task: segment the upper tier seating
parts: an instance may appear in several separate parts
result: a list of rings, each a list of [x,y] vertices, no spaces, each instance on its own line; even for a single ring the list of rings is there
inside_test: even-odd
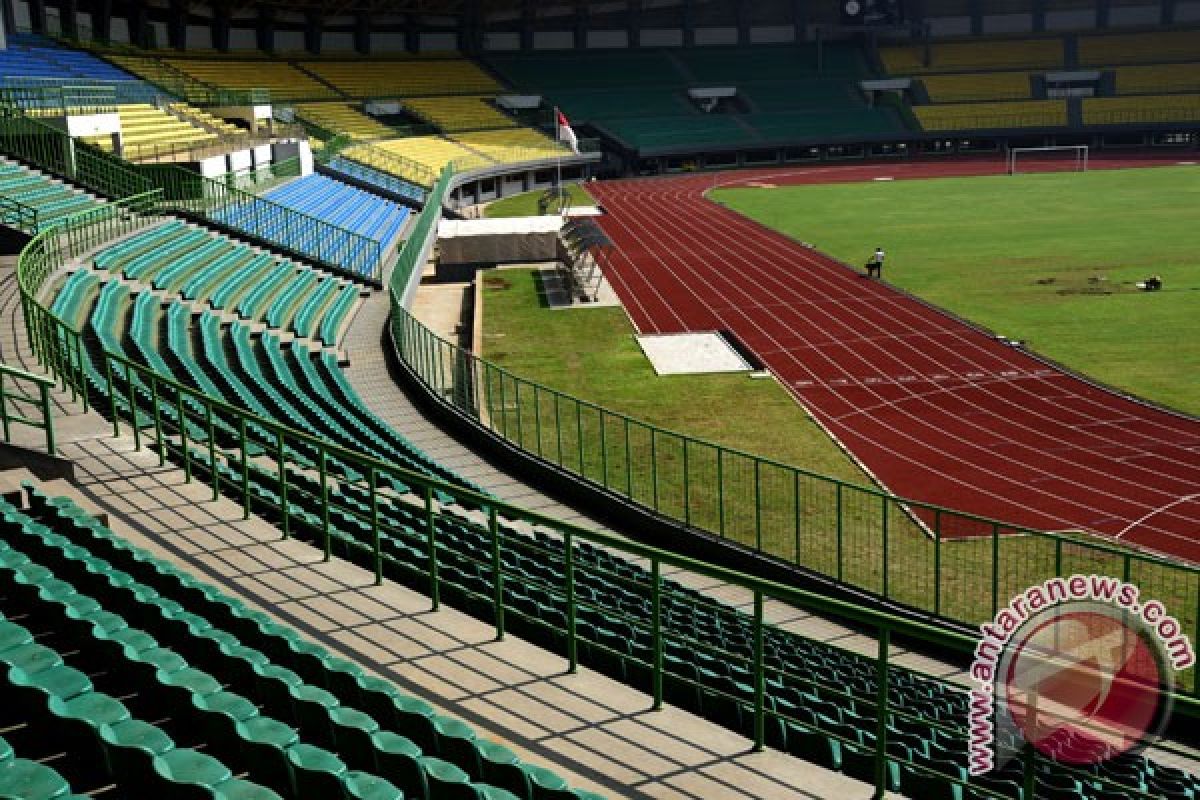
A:
[[[215,310],[232,312],[247,322],[264,322],[272,328],[294,332],[297,336],[319,340],[326,346],[336,345],[342,329],[359,300],[359,286],[254,249],[207,231],[174,220],[131,237],[95,255],[94,267],[206,305]],[[87,270],[76,273],[69,283],[73,292],[84,291],[92,280]]]
[[[1151,124],[1200,120],[1200,94],[1173,94],[1169,95],[1140,95],[1128,97],[1111,97],[1083,98],[1083,122],[1090,125]]]
[[[118,106],[122,135],[122,144],[125,157],[135,159],[152,153],[160,149],[170,149],[174,146],[185,144],[201,145],[214,142],[219,138],[216,134],[175,116],[154,106],[146,104],[124,104]],[[112,138],[108,134],[95,137],[81,137],[86,141],[106,150],[112,150]]]
[[[99,205],[98,201],[63,183],[4,159],[0,159],[0,195],[36,209],[38,214],[37,224],[41,230],[55,220]],[[21,221],[16,217],[5,222],[16,225]]]
[[[385,800],[477,797],[486,800],[550,800],[542,786],[566,787],[561,779],[543,768],[523,763],[504,747],[481,739],[462,721],[435,713],[430,706],[299,636],[296,632],[145,551],[128,544],[66,498],[47,496],[30,484],[28,513],[0,500],[4,539],[0,546],[0,607],[22,622],[0,621],[4,642],[0,658],[9,668],[5,722],[24,723],[11,737],[17,747],[35,754],[66,745],[71,756],[60,764],[87,789],[105,777],[129,797],[193,797],[316,800]],[[203,744],[202,752],[176,743]],[[249,782],[231,777],[246,772]]]
[[[198,124],[214,129],[222,136],[234,136],[246,133],[245,129],[213,115],[206,111],[181,102],[169,103],[169,108],[176,113]]]
[[[372,146],[403,157],[423,166],[439,174],[446,164],[453,161],[467,168],[480,167],[491,163],[489,159],[451,140],[438,136],[419,136],[377,142]],[[375,164],[368,154],[351,146],[345,151],[346,155],[389,172],[391,167],[383,163]],[[424,180],[424,176],[401,173],[397,176],[420,182]]]
[[[396,137],[397,131],[382,123],[350,104],[330,102],[300,104],[295,105],[296,115],[332,132],[344,134],[358,140],[365,140]]]
[[[919,45],[880,46],[880,57],[888,73],[894,75],[918,74],[929,72],[976,71],[1018,69],[1055,69],[1064,67],[1064,50],[1062,38],[1055,37],[1042,39],[982,39],[977,41],[936,43],[932,45],[930,64],[924,65],[924,47]]]
[[[426,58],[400,61],[300,61],[300,65],[349,96],[359,98],[387,98],[468,93],[496,93],[502,88],[496,81],[473,62],[463,59]]]
[[[1156,94],[1172,92],[1200,92],[1200,63],[1184,63],[1138,66],[1125,66],[1115,69],[1116,89],[1118,95],[1135,94]]]
[[[528,160],[551,158],[569,153],[565,145],[560,145],[540,132],[527,128],[509,128],[493,130],[466,132],[454,134],[451,138],[500,163],[515,163]]]
[[[1087,35],[1078,37],[1079,63],[1084,66],[1097,66],[1127,64],[1149,64],[1176,61],[1194,61],[1200,53],[1200,30],[1168,30],[1159,32]]]
[[[942,75],[928,75],[923,77],[922,81],[933,103],[949,102],[1014,100],[1031,98],[1031,84],[1030,75],[1025,72],[995,72],[991,73],[973,73]]]
[[[423,202],[426,193],[420,186],[406,181],[396,176],[351,159],[339,155],[331,159],[326,166],[330,169],[378,188],[415,201]]]
[[[315,173],[290,182],[264,195],[273,202],[289,207],[347,229],[378,242],[385,248],[394,245],[409,216],[409,209],[370,193]]]
[[[166,60],[167,64],[202,82],[216,87],[239,90],[268,89],[273,100],[333,98],[338,94],[301,70],[285,62],[269,60],[246,60],[231,58],[217,60],[177,59]]]
[[[58,78],[84,78],[92,80],[129,80],[131,75],[88,53],[57,46],[48,40],[37,36],[9,36],[8,48],[0,51],[0,77],[12,76]]]
[[[971,103],[915,106],[912,110],[925,130],[959,130],[1065,126],[1068,120],[1066,102],[1062,100],[1033,100],[1027,101]]]
[[[494,98],[487,96],[445,96],[407,99],[404,103],[404,108],[446,132],[451,132],[516,127],[517,122],[494,107],[491,102]]]

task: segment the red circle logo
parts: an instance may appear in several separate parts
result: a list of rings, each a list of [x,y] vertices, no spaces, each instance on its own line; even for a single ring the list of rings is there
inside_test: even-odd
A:
[[[1003,684],[1003,697],[1011,720],[1027,741],[1045,755],[1068,764],[1098,763],[1143,746],[1166,722],[1170,694],[1171,672],[1164,662],[1161,648],[1132,616],[1104,604],[1078,603],[1030,619],[1014,636],[999,674]]]

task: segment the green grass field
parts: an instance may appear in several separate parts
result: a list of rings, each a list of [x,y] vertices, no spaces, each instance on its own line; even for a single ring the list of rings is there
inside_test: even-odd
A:
[[[861,265],[877,244],[888,250],[885,280],[1007,337],[1026,340],[1031,349],[1108,384],[1192,414],[1200,414],[1200,240],[1199,236],[1200,170],[1196,166],[1143,169],[781,187],[721,189],[712,196],[725,205],[853,265]],[[1137,291],[1132,284],[1154,273],[1163,276],[1164,289],[1156,294]]]
[[[508,197],[495,201],[487,206],[485,211],[486,217],[491,218],[526,216],[538,215],[538,200],[543,194],[545,190],[537,190]],[[580,184],[566,184],[569,198],[568,203],[571,206],[594,205],[595,201]],[[557,210],[557,206],[552,206],[552,210]]]

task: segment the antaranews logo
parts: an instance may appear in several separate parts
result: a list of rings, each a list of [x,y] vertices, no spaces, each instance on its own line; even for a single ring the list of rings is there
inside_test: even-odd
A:
[[[1019,594],[983,626],[970,673],[976,685],[971,691],[969,714],[969,774],[981,775],[1013,758],[1026,741],[1047,757],[1070,764],[1098,763],[1147,745],[1161,732],[1170,714],[1174,674],[1195,664],[1193,646],[1177,621],[1158,600],[1142,601],[1137,585],[1101,574],[1052,578]]]

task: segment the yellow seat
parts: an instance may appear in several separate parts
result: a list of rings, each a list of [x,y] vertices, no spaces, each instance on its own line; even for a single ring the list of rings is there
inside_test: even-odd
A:
[[[1079,36],[1079,61],[1081,65],[1096,66],[1195,60],[1200,51],[1200,31],[1196,30],[1154,32]]]
[[[494,79],[473,62],[459,58],[436,58],[429,57],[390,61],[304,61],[299,64],[350,97],[367,98],[372,97],[389,98],[455,94],[471,92],[478,93],[498,92],[502,88]]]
[[[216,60],[169,58],[165,63],[199,81],[221,88],[237,90],[265,89],[269,91],[273,100],[303,99],[337,97],[337,93],[300,69],[284,61],[229,58]]]
[[[439,174],[447,163],[454,162],[462,169],[478,168],[493,163],[490,159],[458,143],[440,136],[431,135],[400,138],[372,143],[370,147],[348,147],[345,152],[347,156],[422,184],[428,184],[428,173]],[[379,161],[371,157],[371,153],[376,150],[398,156],[422,168],[424,172],[416,170],[408,171],[392,162]]]
[[[491,105],[494,96],[441,96],[437,97],[414,98],[405,100],[404,105],[406,109],[446,132],[504,128],[513,128],[517,126],[517,122]]]
[[[992,102],[915,106],[913,110],[924,130],[933,131],[1065,126],[1067,122],[1067,108],[1064,100],[1034,100],[1014,102]]]
[[[995,72],[924,76],[922,80],[932,102],[957,102],[1029,99],[1031,95],[1030,76],[1027,72]]]
[[[1117,93],[1121,95],[1128,94],[1160,94],[1166,92],[1200,92],[1200,63],[1180,63],[1142,66],[1123,66],[1115,70]]]
[[[1060,38],[1040,39],[989,39],[967,42],[936,43],[931,46],[931,60],[928,66],[923,63],[925,47],[916,45],[880,47],[880,55],[888,74],[897,75],[977,70],[1053,69],[1064,66],[1063,42]]]
[[[397,131],[383,124],[349,104],[324,102],[296,104],[295,109],[298,116],[336,134],[343,134],[355,139],[361,140],[396,137]]]
[[[1083,98],[1083,122],[1089,125],[1107,125],[1182,122],[1200,120],[1200,94],[1179,94],[1175,95],[1143,95],[1124,97]]]
[[[527,128],[513,128],[501,130],[467,132],[451,135],[452,139],[500,163],[514,163],[551,158],[570,154],[569,149],[537,131]]]

